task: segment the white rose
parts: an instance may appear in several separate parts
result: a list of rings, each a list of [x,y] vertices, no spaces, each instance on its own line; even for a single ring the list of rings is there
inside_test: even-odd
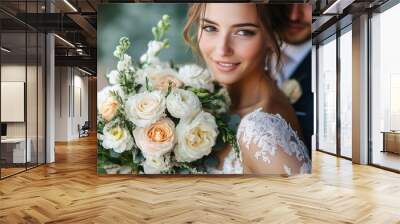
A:
[[[175,145],[176,141],[175,126],[174,122],[168,118],[163,118],[145,128],[136,127],[133,133],[134,138],[137,146],[141,150],[144,157],[159,157],[171,151]]]
[[[211,152],[212,148],[215,144],[218,133],[218,128],[214,117],[209,113],[205,112],[201,112],[191,121],[185,120],[181,120],[176,129],[178,140],[178,145],[175,147],[174,152],[177,162],[191,162],[201,158]]]
[[[160,157],[149,157],[144,161],[142,165],[143,165],[144,173],[147,174],[159,174],[164,171],[164,172],[169,170],[172,168],[172,164],[170,159],[170,155],[168,154],[165,155]]]
[[[132,61],[130,56],[126,54],[124,54],[122,60],[118,61],[117,67],[118,71],[122,72],[127,70],[131,70],[133,69],[132,65]]]
[[[102,144],[104,148],[109,149],[113,149],[115,152],[120,153],[125,152],[123,151],[131,150],[134,145],[133,139],[128,130],[119,126],[114,127],[113,128],[111,123],[107,123],[109,124],[106,124],[103,130],[103,135],[104,133]]]
[[[119,84],[118,83],[120,75],[120,73],[116,70],[112,70],[108,75],[107,73],[108,80],[109,78],[109,83],[113,85]]]
[[[165,115],[165,111],[166,107],[165,102],[165,97],[161,91],[155,91],[151,92],[145,92],[130,96],[126,102],[126,112],[128,117],[136,126],[141,127],[145,127],[153,123]]]
[[[214,90],[213,80],[211,74],[205,69],[195,64],[188,64],[190,65],[185,65],[183,66],[179,69],[178,78],[183,81],[186,85],[196,88],[201,88],[209,90],[211,92],[215,91]]]
[[[166,103],[167,109],[172,116],[176,118],[192,119],[190,118],[192,118],[200,112],[201,108],[201,103],[198,97],[192,92],[187,90],[181,89],[175,89],[167,96]]]

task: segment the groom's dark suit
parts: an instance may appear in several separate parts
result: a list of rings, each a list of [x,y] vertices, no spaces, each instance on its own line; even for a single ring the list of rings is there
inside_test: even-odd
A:
[[[293,105],[294,108],[302,129],[303,130],[304,142],[309,151],[311,157],[311,140],[313,133],[313,129],[314,125],[313,120],[313,100],[314,102],[313,96],[312,89],[311,60],[311,50],[305,57],[295,70],[290,77],[290,79],[296,79],[300,84],[303,93],[299,100],[295,103]]]

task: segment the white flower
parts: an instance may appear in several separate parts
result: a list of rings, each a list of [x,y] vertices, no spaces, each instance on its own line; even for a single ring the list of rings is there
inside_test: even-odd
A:
[[[109,149],[111,149],[118,153],[121,153],[128,150],[131,150],[134,145],[133,139],[128,130],[119,126],[117,126],[113,127],[113,124],[109,123],[107,124],[106,124],[103,130],[104,135],[102,144],[104,148]]]
[[[145,92],[134,95],[129,97],[126,103],[126,112],[128,117],[136,126],[141,127],[145,127],[153,123],[165,115],[165,111],[166,107],[165,102],[165,97],[161,91],[154,91],[152,92]]]
[[[125,54],[124,55],[122,60],[118,61],[117,67],[118,71],[122,72],[125,71],[129,70],[133,70],[131,57],[129,55]]]
[[[137,145],[140,150],[141,150],[144,157],[159,157],[171,151],[175,145],[176,141],[175,126],[174,122],[168,118],[163,118],[145,128],[136,127],[133,133],[134,138]]]
[[[160,64],[161,62],[157,56],[156,56],[160,50],[164,47],[164,43],[160,41],[157,41],[153,40],[148,43],[148,48],[146,53],[141,56],[140,61],[141,63],[156,64]]]
[[[179,69],[178,78],[183,81],[186,85],[196,88],[201,88],[209,90],[211,92],[215,91],[214,90],[213,80],[211,74],[205,69],[195,64],[189,64],[183,66]]]
[[[124,94],[122,90],[119,85],[115,85],[113,86],[108,86],[104,88],[97,93],[97,109],[103,118],[107,121],[109,121],[113,119],[117,112],[117,110],[120,106],[118,100],[113,96],[112,92],[116,93],[123,98]]]
[[[293,104],[297,102],[303,94],[301,86],[297,80],[293,79],[288,79],[290,80],[287,80],[283,83],[281,88],[283,92],[288,98],[291,104]]]
[[[148,43],[147,55],[148,54],[150,56],[154,56],[163,48],[164,44],[163,42],[159,41],[158,41],[153,40]]]
[[[168,154],[165,155],[160,157],[149,157],[144,161],[142,165],[143,165],[144,173],[147,174],[160,174],[161,172],[165,172],[171,169],[172,168],[172,164],[170,159],[170,155]]]
[[[200,112],[201,108],[201,103],[198,97],[192,92],[187,90],[181,89],[175,89],[168,95],[166,101],[167,109],[172,116],[176,118],[192,119],[190,118],[192,118]]]
[[[118,83],[120,75],[120,73],[116,70],[112,70],[107,76],[109,80],[109,83],[113,85],[119,84]]]
[[[141,56],[140,61],[142,63],[146,63],[144,67],[146,68],[149,67],[153,68],[158,69],[170,68],[170,66],[168,62],[164,62],[160,60],[157,56],[153,56],[149,55],[146,53]]]
[[[204,112],[200,112],[192,121],[188,120],[181,120],[176,129],[177,134],[178,138],[178,145],[175,147],[174,152],[177,162],[191,162],[195,160],[199,159],[211,152],[212,148],[215,144],[218,133],[218,128],[214,117],[210,113]]]

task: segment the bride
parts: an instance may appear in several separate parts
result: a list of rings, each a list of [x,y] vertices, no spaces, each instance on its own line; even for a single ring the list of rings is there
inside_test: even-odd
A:
[[[301,139],[301,130],[293,109],[285,96],[278,88],[272,78],[272,74],[265,70],[266,64],[265,58],[269,58],[273,54],[279,55],[279,44],[276,36],[272,31],[267,11],[269,6],[265,4],[243,3],[198,3],[192,5],[188,12],[188,20],[184,30],[184,37],[193,50],[199,54],[202,60],[213,75],[216,81],[223,85],[228,89],[232,102],[231,113],[240,115],[241,119],[237,133],[237,139],[241,153],[241,158],[237,159],[230,145],[219,153],[220,163],[218,169],[211,170],[212,173],[226,173],[231,174],[235,173],[256,174],[280,174],[291,175],[311,172],[311,161],[306,148]]]

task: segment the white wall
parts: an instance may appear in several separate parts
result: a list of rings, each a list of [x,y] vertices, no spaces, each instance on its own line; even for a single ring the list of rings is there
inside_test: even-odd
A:
[[[55,124],[56,126],[55,141],[67,141],[77,139],[79,138],[78,125],[83,125],[88,119],[88,78],[77,69],[70,67],[56,67],[56,75],[55,108]],[[81,114],[80,110],[79,106],[81,106]]]

